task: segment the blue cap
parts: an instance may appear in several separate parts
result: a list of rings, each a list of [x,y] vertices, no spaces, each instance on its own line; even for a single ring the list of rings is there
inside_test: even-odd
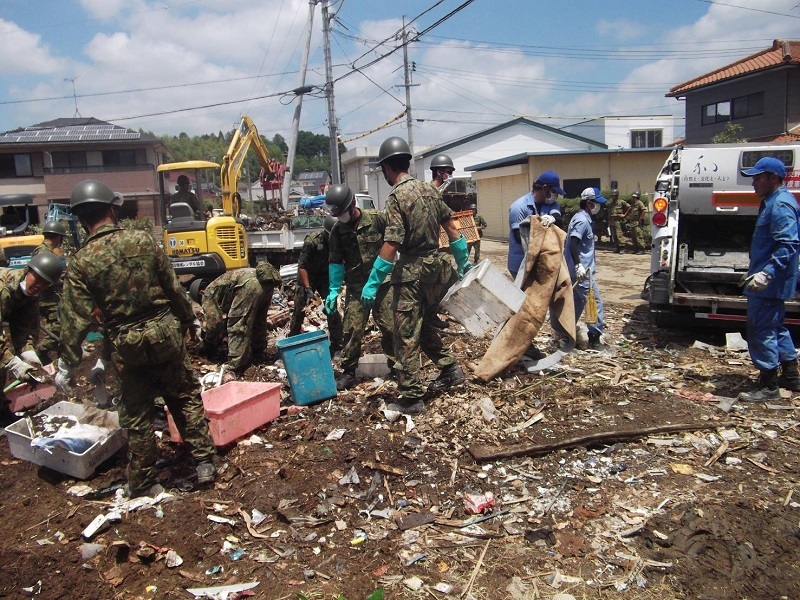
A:
[[[595,202],[601,204],[605,204],[607,200],[602,196],[599,188],[592,188],[595,192]]]
[[[786,168],[782,161],[773,157],[763,157],[752,168],[741,170],[741,174],[746,177],[752,177],[760,174],[766,172],[777,174],[780,178],[785,178],[786,174]]]
[[[560,180],[558,175],[553,171],[548,170],[541,173],[533,183],[537,185],[547,186],[555,191],[560,195],[565,195],[564,191],[560,186]]]

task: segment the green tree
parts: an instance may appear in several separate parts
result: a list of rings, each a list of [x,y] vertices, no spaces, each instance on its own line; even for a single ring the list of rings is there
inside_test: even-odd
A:
[[[712,137],[712,143],[716,144],[729,143],[743,143],[748,141],[747,138],[742,135],[743,127],[741,124],[736,124],[728,122],[724,130],[718,134]]]

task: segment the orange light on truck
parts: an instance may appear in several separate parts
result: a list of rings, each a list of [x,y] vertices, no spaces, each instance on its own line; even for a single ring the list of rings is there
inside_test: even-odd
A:
[[[666,199],[662,197],[655,199],[653,206],[655,211],[662,212],[666,211],[668,203]]]

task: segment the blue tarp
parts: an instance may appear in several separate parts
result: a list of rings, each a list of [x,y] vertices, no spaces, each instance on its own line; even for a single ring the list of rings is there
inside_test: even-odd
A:
[[[312,208],[319,208],[324,204],[325,200],[325,194],[311,197],[306,196],[300,199],[300,206],[307,209]]]

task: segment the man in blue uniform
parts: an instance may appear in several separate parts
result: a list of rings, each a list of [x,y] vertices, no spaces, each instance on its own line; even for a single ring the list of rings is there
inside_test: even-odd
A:
[[[780,398],[779,387],[800,391],[800,376],[798,372],[796,351],[789,332],[783,323],[785,314],[785,299],[794,297],[798,276],[798,253],[800,246],[798,235],[798,220],[800,216],[796,200],[783,183],[786,173],[785,165],[776,158],[766,157],[759,160],[752,168],[740,171],[743,176],[751,177],[755,193],[762,198],[751,243],[748,275],[743,279],[744,293],[748,298],[747,313],[747,338],[751,359],[760,372],[759,385],[756,390],[738,394],[741,401],[760,402]],[[783,371],[779,377],[779,367]]]
[[[525,252],[522,246],[519,228],[522,221],[530,215],[540,215],[542,219],[542,225],[549,226],[554,223],[560,225],[562,217],[560,206],[557,200],[559,195],[566,195],[560,184],[559,176],[554,172],[547,170],[540,174],[533,183],[531,191],[514,201],[509,210],[509,223],[510,229],[507,267],[512,277],[516,277],[517,272],[525,257]]]

